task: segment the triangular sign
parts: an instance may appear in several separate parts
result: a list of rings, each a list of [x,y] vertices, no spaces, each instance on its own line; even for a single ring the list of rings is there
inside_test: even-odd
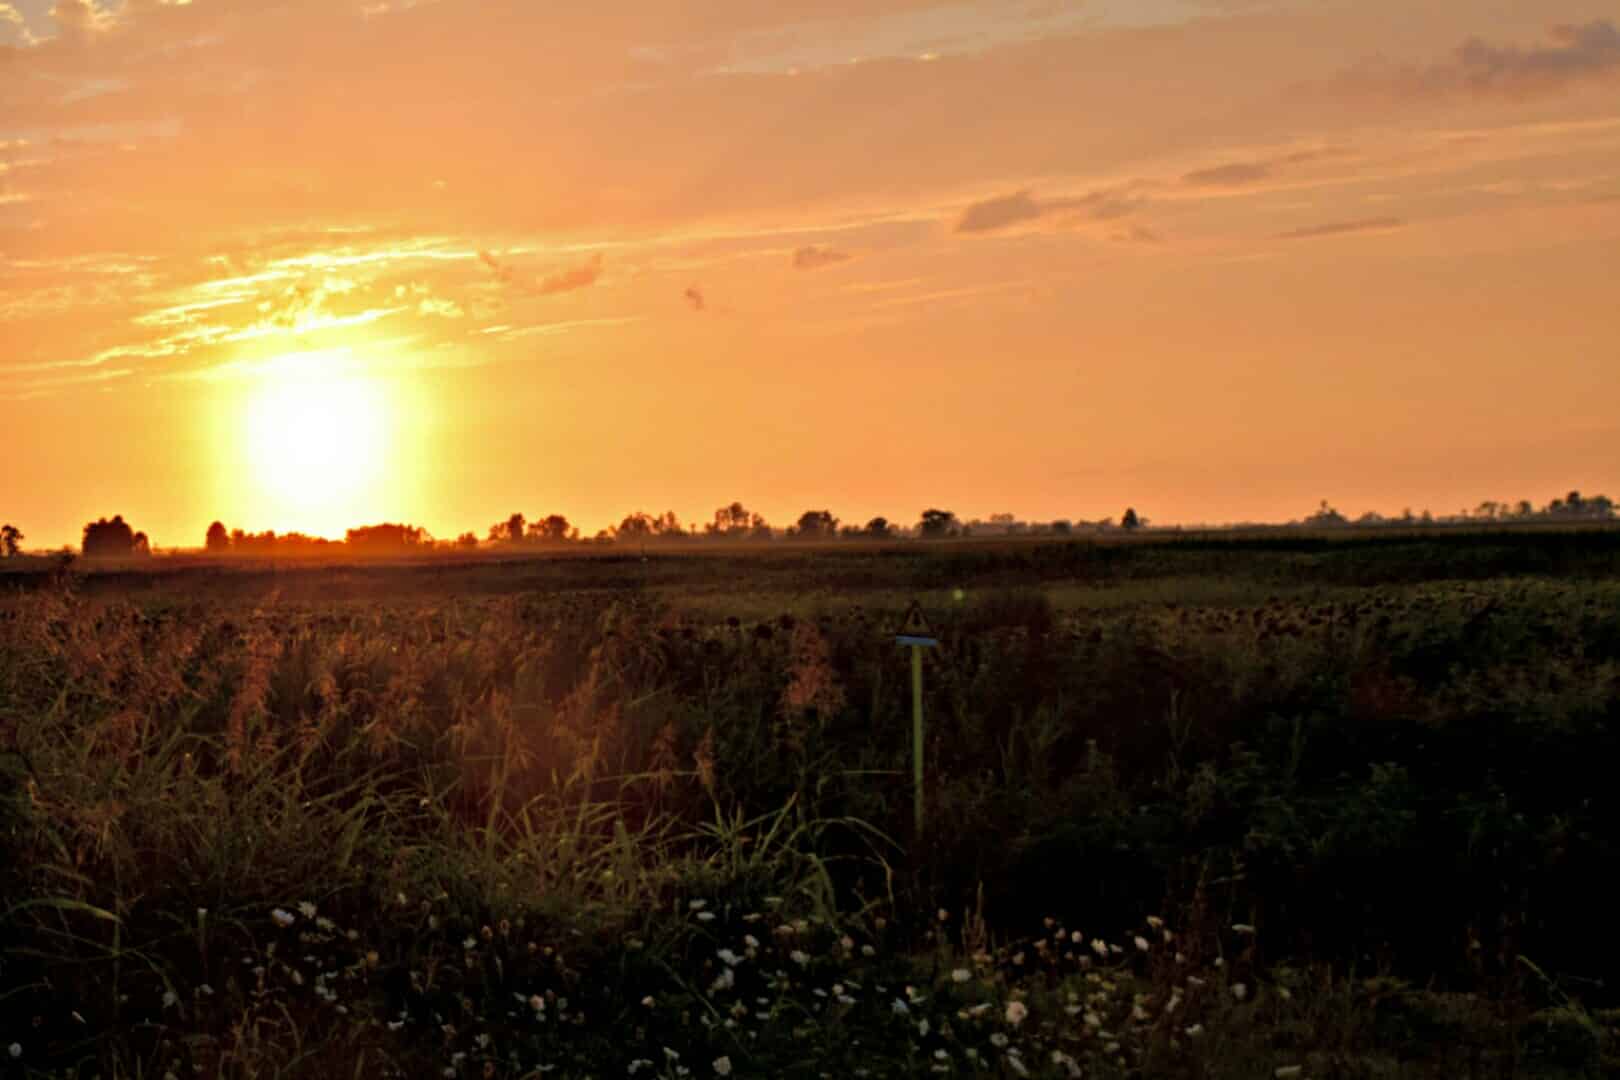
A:
[[[900,636],[915,637],[932,637],[933,633],[927,624],[922,612],[919,602],[914,601],[906,613],[902,626],[898,632]]]

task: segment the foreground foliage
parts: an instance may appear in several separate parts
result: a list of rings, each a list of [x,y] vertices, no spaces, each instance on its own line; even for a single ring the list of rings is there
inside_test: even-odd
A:
[[[1615,865],[1613,760],[1620,685],[1620,584],[1603,573],[1404,582],[1345,575],[1331,591],[1301,592],[1265,569],[1226,603],[1096,602],[1138,575],[1076,583],[1006,584],[1006,565],[955,562],[928,612],[943,641],[928,669],[930,828],[910,835],[908,669],[891,639],[896,598],[781,590],[733,596],[730,616],[701,588],[534,589],[532,582],[473,598],[400,569],[399,600],[261,591],[252,603],[184,578],[140,593],[90,589],[70,576],[0,604],[0,1063],[16,1075],[875,1076],[1596,1076],[1616,1064],[1606,877]],[[1385,569],[1404,562],[1350,552]]]

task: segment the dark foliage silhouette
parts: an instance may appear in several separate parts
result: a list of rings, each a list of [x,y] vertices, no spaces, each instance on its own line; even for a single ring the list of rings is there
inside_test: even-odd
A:
[[[149,541],[144,533],[138,533],[118,514],[110,520],[103,518],[84,526],[82,542],[82,552],[86,558],[123,558],[150,553]]]
[[[205,539],[205,549],[211,553],[220,553],[229,552],[231,545],[230,536],[225,526],[220,521],[215,521],[208,528]]]
[[[9,523],[0,527],[0,555],[9,558],[16,557],[20,554],[21,542],[24,538],[24,534],[15,526]]]

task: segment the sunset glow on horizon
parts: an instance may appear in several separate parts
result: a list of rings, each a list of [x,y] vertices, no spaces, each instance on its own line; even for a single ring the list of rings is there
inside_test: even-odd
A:
[[[38,549],[76,543],[84,522],[119,512],[163,547],[200,546],[208,524],[335,537],[370,522],[410,522],[448,539],[519,513],[562,513],[588,534],[638,510],[702,522],[736,499],[782,526],[810,508],[912,524],[925,506],[1038,520],[1115,517],[1130,504],[1161,524],[1285,521],[1328,501],[1353,515],[1620,489],[1620,17],[1604,2],[1182,0],[619,3],[557,10],[516,0],[0,0],[0,425],[12,444],[0,509]]]

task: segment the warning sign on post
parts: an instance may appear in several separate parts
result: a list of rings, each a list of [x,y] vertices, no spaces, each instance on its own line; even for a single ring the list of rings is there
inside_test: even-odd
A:
[[[922,612],[919,602],[914,601],[908,609],[896,638],[898,644],[926,647],[936,646],[938,642],[927,622]]]

